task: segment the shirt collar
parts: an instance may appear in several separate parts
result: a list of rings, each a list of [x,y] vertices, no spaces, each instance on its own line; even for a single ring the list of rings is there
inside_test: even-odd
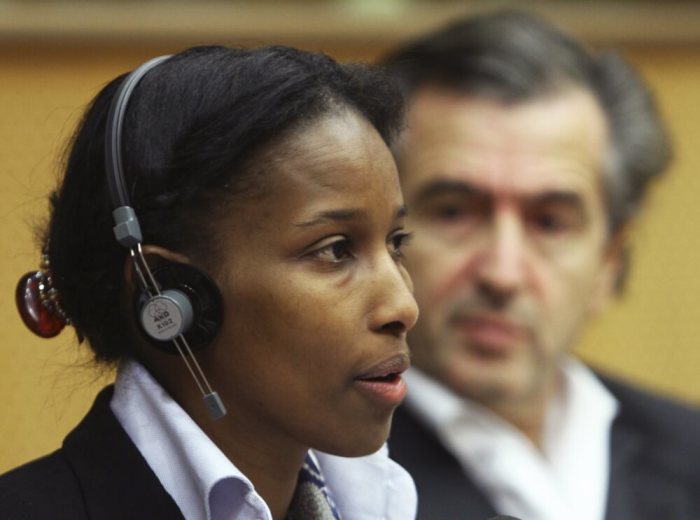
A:
[[[475,429],[480,425],[489,426],[494,425],[500,428],[512,428],[511,425],[486,408],[475,402],[465,399],[449,389],[435,379],[416,368],[411,368],[403,374],[409,389],[406,405],[435,431],[439,431],[459,421],[469,421]]]
[[[331,455],[316,451],[315,453],[326,480],[333,493],[333,497],[344,520],[366,520],[370,519],[399,520],[415,518],[417,506],[417,494],[413,480],[405,469],[389,458],[387,446],[385,443],[380,450],[368,456],[348,458]]]
[[[555,456],[572,443],[581,441],[581,432],[586,432],[591,424],[605,424],[609,429],[619,410],[619,403],[588,367],[574,358],[569,358],[562,364],[563,382],[562,390],[553,401],[548,411],[544,442],[544,452]]]
[[[160,481],[167,492],[171,495],[187,519],[216,519],[218,510],[234,507],[233,502],[240,505],[235,507],[253,509],[258,513],[257,517],[271,518],[268,507],[255,491],[249,479],[240,472],[191,418],[153,378],[143,366],[134,361],[128,361],[121,366],[117,376],[111,407],[117,418]]]

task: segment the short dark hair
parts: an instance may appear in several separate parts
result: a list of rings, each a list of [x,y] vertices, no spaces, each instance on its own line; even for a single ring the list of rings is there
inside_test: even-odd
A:
[[[610,233],[615,234],[638,212],[651,180],[659,176],[666,170],[671,158],[670,142],[649,88],[631,66],[619,55],[609,52],[596,55],[565,33],[537,16],[516,10],[503,10],[462,19],[436,31],[408,42],[381,60],[401,82],[406,96],[423,87],[435,87],[463,94],[487,97],[503,103],[517,103],[560,92],[572,87],[581,87],[591,92],[603,110],[611,132],[610,154],[605,160],[603,175]]]
[[[361,65],[340,65],[326,55],[280,46],[246,49],[211,46],[191,48],[175,55],[151,70],[139,83],[130,100],[123,128],[124,169],[131,200],[140,220],[145,243],[155,244],[205,263],[217,254],[215,235],[220,209],[240,196],[264,193],[265,182],[275,182],[255,167],[256,157],[320,117],[350,109],[369,121],[389,146],[401,123],[402,105],[399,90],[379,69]],[[114,362],[133,354],[133,338],[126,324],[131,322],[123,272],[127,251],[116,243],[112,230],[111,204],[105,174],[105,127],[109,106],[124,74],[110,82],[91,102],[69,146],[62,184],[50,197],[51,215],[44,239],[48,244],[54,284],[60,295],[60,302],[81,337],[87,337],[98,361]]]

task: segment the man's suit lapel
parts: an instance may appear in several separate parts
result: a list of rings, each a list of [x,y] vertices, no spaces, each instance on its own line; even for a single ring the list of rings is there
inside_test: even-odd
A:
[[[617,418],[613,426],[611,441],[610,479],[606,520],[655,520],[659,519],[688,520],[694,519],[694,508],[689,499],[686,480],[679,482],[677,472],[668,470],[668,464],[674,464],[669,460],[663,460],[662,452],[664,447],[650,441],[643,429],[629,427],[624,416]]]
[[[100,393],[88,415],[65,439],[63,449],[67,459],[80,483],[89,517],[103,519],[181,519],[182,515],[178,507],[161,485],[157,478],[116,419],[109,406],[113,389],[109,387]]]
[[[617,425],[613,427],[611,439],[610,464],[607,511],[605,516],[606,520],[636,520],[642,518],[639,509],[640,494],[639,484],[632,484],[631,479],[639,469],[635,467],[635,460],[639,459],[642,448],[642,441],[638,433]],[[653,489],[648,491],[653,493]]]
[[[419,492],[418,511],[418,520],[484,520],[496,514],[492,505],[465,474],[460,464],[442,445],[435,436],[404,407],[400,406],[394,414],[394,425],[389,441],[390,456],[400,464],[412,475]]]

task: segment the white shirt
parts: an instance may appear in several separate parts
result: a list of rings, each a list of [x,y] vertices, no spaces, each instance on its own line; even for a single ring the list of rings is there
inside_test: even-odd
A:
[[[255,490],[253,485],[219,449],[185,412],[152,377],[144,367],[136,362],[130,360],[119,369],[111,407],[118,420],[187,520],[271,520],[272,516],[266,503]],[[316,452],[311,452],[325,478],[326,483],[344,520],[368,520],[373,519],[404,520],[414,518],[417,501],[415,487],[408,473],[390,459],[385,446],[376,453],[365,457],[347,458]]]
[[[605,512],[609,474],[611,424],[619,408],[617,402],[592,373],[580,362],[570,358],[563,367],[563,389],[548,409],[541,452],[516,428],[482,406],[459,397],[434,380],[413,368],[405,375],[409,390],[407,405],[433,430],[495,506],[498,512],[527,520],[603,520]]]

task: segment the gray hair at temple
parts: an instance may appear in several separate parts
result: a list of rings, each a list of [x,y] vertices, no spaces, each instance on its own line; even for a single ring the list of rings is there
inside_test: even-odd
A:
[[[623,58],[612,52],[594,54],[570,36],[538,17],[524,12],[507,10],[466,18],[407,43],[382,60],[392,74],[400,80],[407,97],[420,88],[429,86],[467,95],[483,96],[504,103],[518,103],[564,91],[573,87],[582,87],[592,92],[605,113],[611,132],[610,151],[603,174],[610,236],[617,234],[638,212],[651,181],[662,174],[670,163],[671,147],[651,92],[643,80]]]

